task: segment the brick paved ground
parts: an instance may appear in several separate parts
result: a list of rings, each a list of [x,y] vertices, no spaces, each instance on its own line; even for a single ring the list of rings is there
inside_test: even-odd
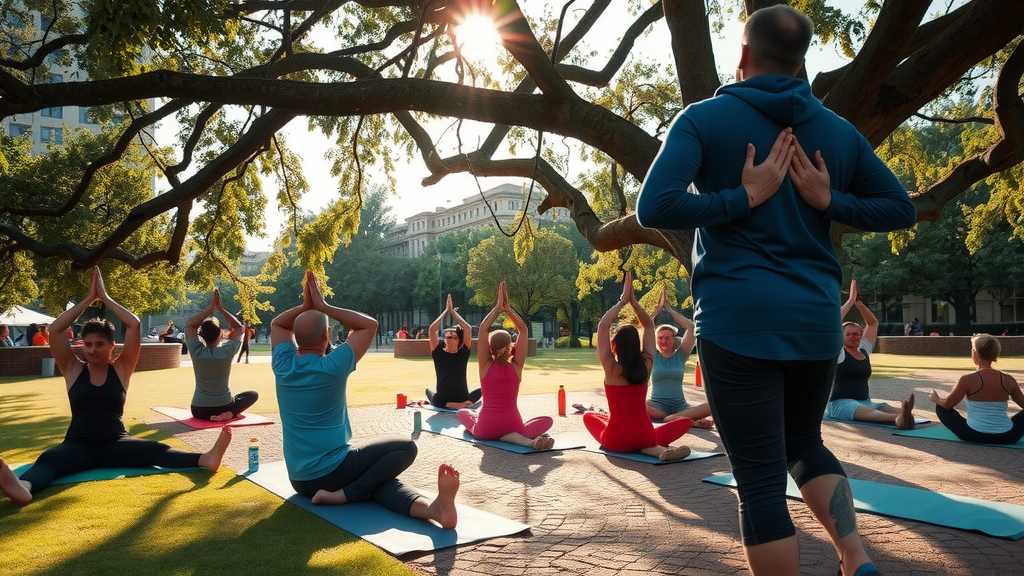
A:
[[[414,486],[431,487],[438,463],[451,462],[462,472],[461,502],[533,525],[532,532],[405,559],[412,568],[430,575],[519,575],[576,574],[592,576],[631,576],[643,574],[730,574],[747,572],[738,538],[735,492],[699,481],[710,473],[729,470],[725,457],[667,466],[650,466],[579,451],[521,456],[425,433],[418,441],[420,456],[402,478]],[[844,464],[850,477],[901,484],[1024,505],[1024,453],[1014,450],[898,437],[883,429],[825,423],[826,442]],[[946,528],[859,513],[858,523],[873,556],[885,574],[1024,574],[1024,544]],[[807,574],[835,574],[837,561],[825,534],[802,503],[790,501],[790,510],[799,532],[803,570]],[[894,401],[912,388],[917,391],[918,415],[933,417],[926,393],[933,387],[948,393],[954,372],[937,371],[916,373],[913,379],[880,379],[873,381],[873,396]],[[409,434],[412,414],[387,407],[354,408],[352,417],[357,443],[387,434]],[[227,462],[237,470],[245,467],[245,438],[259,436],[263,461],[280,459],[280,426],[239,428]],[[525,417],[554,413],[554,395],[522,397],[519,404]],[[209,446],[217,431],[184,432],[176,423],[158,424],[199,449]],[[685,437],[692,448],[707,450],[720,445],[716,432],[698,431]],[[583,432],[579,415],[556,419],[555,432]],[[569,400],[605,405],[597,391],[587,394],[573,393]],[[687,386],[690,402],[702,400],[700,393]]]

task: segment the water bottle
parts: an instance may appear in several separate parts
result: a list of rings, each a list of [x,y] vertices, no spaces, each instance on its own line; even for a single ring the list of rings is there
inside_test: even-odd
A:
[[[559,385],[558,396],[558,412],[559,416],[566,416],[566,393],[564,389],[564,385]]]
[[[250,439],[248,451],[248,473],[252,474],[258,471],[259,467],[259,439],[254,437]]]
[[[422,430],[422,413],[420,410],[416,410],[413,415],[413,428],[412,439],[418,439]]]
[[[695,387],[699,389],[703,387],[703,382],[702,373],[699,361],[695,365]]]

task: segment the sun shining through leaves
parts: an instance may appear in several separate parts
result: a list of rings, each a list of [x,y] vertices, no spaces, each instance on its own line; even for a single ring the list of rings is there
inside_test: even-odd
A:
[[[471,62],[494,69],[497,65],[501,40],[496,28],[495,23],[490,17],[481,13],[469,13],[456,28],[455,33],[456,38],[460,45],[463,57]]]

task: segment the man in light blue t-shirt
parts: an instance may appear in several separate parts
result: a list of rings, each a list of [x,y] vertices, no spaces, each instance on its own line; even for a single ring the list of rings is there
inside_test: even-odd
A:
[[[307,270],[303,303],[280,314],[271,322],[272,363],[283,430],[284,454],[290,481],[298,493],[311,498],[314,504],[336,504],[372,500],[394,512],[436,522],[446,528],[454,528],[458,520],[454,501],[459,485],[459,473],[445,463],[438,468],[438,497],[432,502],[399,481],[396,477],[412,464],[417,454],[416,444],[408,439],[375,442],[359,448],[350,448],[351,428],[347,413],[346,390],[348,377],[375,337],[377,320],[358,312],[332,306],[325,302],[314,275]],[[329,343],[328,317],[340,323],[350,331],[347,341],[325,356]]]

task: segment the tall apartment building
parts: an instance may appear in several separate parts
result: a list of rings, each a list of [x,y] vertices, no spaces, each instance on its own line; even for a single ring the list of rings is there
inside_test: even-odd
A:
[[[391,229],[386,236],[385,253],[397,256],[416,257],[422,254],[427,246],[444,233],[493,226],[494,222],[490,211],[478,192],[464,198],[457,206],[437,208],[433,211],[425,211],[406,218],[404,222]],[[508,227],[514,226],[522,211],[526,200],[526,192],[520,185],[503,184],[482,192],[502,225]],[[569,221],[569,211],[564,208],[553,208],[538,217],[536,209],[545,195],[538,187],[534,190],[527,213],[532,218],[545,222]]]

